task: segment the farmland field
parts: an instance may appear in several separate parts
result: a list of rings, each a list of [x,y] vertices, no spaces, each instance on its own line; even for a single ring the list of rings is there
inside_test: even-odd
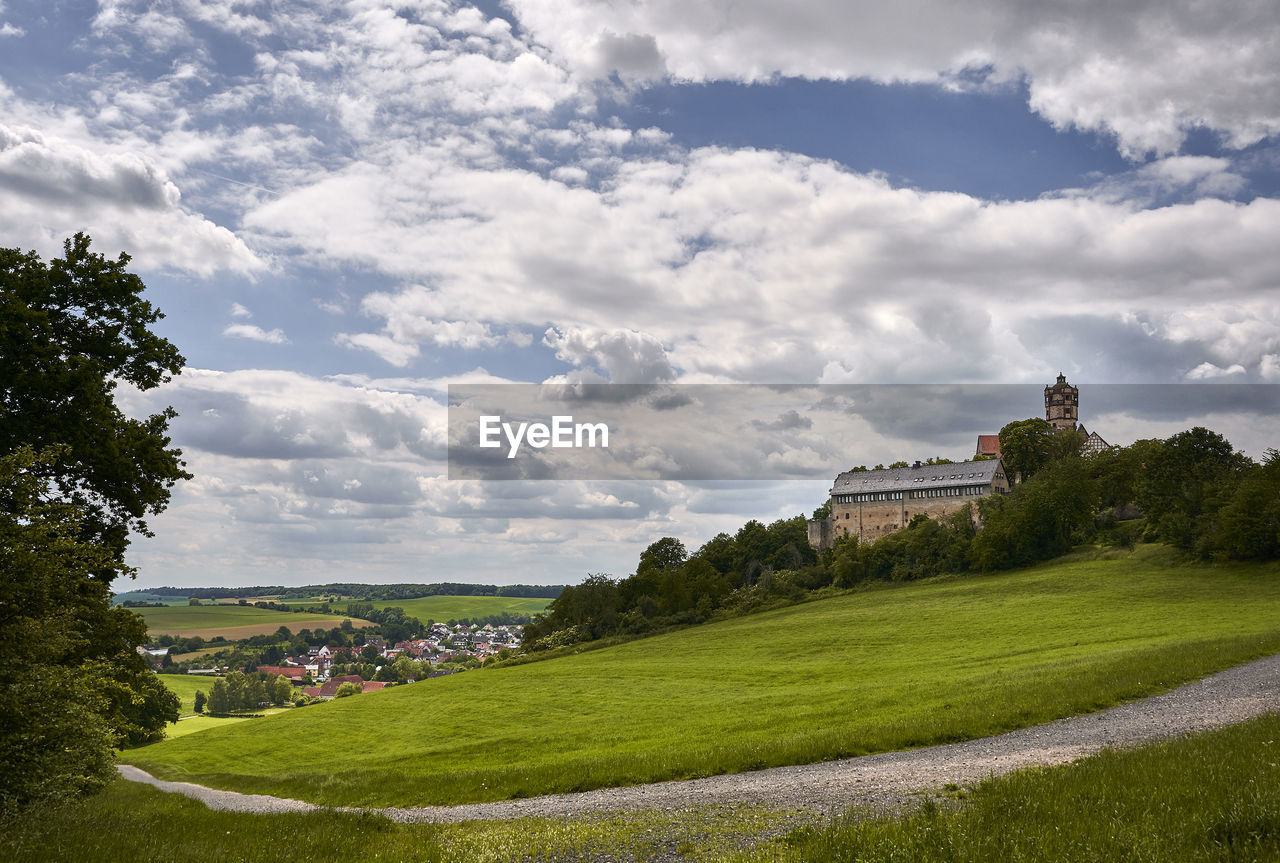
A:
[[[1143,547],[1094,559],[1056,562],[1013,573],[885,586],[544,662],[459,674],[124,752],[123,758],[161,777],[335,804],[406,805],[497,799],[745,770],[979,737],[1105,706],[1160,690],[1280,649],[1280,568],[1275,565],[1172,565],[1161,548]],[[308,750],[305,741],[343,739],[341,750]]]
[[[426,597],[403,600],[379,600],[368,603],[380,608],[399,606],[408,615],[424,622],[431,620],[443,622],[453,619],[483,618],[487,616],[507,613],[532,616],[543,611],[552,600],[545,598],[435,595]]]
[[[149,633],[189,637],[197,636],[207,639],[220,635],[230,640],[263,634],[273,634],[282,624],[295,633],[303,629],[332,628],[340,625],[345,617],[271,611],[250,606],[226,605],[203,605],[133,609],[146,619]],[[352,620],[356,627],[373,625],[366,621]]]
[[[131,591],[112,595],[112,601],[116,604],[121,604],[126,601],[161,602],[168,606],[188,605],[189,597],[183,596],[155,594],[143,591]]]
[[[203,691],[207,696],[212,686],[213,682],[217,677],[213,675],[160,674],[156,677],[171,691],[178,695],[181,702],[180,715],[186,716],[194,713],[194,697],[197,690]]]

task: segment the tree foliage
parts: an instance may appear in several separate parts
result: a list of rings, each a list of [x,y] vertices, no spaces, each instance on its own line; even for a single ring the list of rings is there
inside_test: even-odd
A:
[[[149,330],[162,315],[141,297],[144,283],[126,270],[128,255],[111,261],[89,250],[90,238],[79,233],[64,243],[64,257],[45,263],[34,253],[0,248],[0,410],[0,452],[7,453],[25,445],[37,450],[55,446],[59,458],[47,470],[64,500],[82,508],[84,536],[114,553],[112,572],[126,571],[123,559],[130,530],[149,536],[146,517],[163,511],[175,481],[190,477],[166,432],[172,408],[142,419],[127,418],[115,403],[114,392],[121,381],[146,391],[179,374],[184,361],[174,345]]]
[[[126,271],[127,255],[111,261],[89,250],[90,239],[79,233],[64,244],[64,257],[44,263],[34,252],[0,248],[0,534],[0,665],[6,670],[0,700],[5,769],[0,784],[0,803],[6,810],[97,788],[111,773],[111,747],[157,740],[166,722],[176,720],[178,703],[134,649],[147,640],[144,621],[127,609],[110,607],[109,583],[119,574],[131,572],[124,559],[131,531],[149,535],[146,519],[165,509],[173,483],[189,476],[166,432],[172,409],[140,419],[125,416],[113,396],[121,381],[143,391],[159,385],[181,370],[183,360],[175,347],[149,329],[161,316],[142,296],[142,280]]]
[[[735,535],[718,534],[691,555],[681,541],[663,536],[642,551],[635,573],[618,581],[604,574],[591,575],[580,585],[566,587],[542,615],[524,629],[526,649],[546,648],[618,634],[641,633],[668,626],[702,621],[724,606],[736,589],[756,589],[765,594],[793,591],[796,578],[806,578],[816,586],[830,582],[828,578],[796,575],[789,581],[776,581],[775,572],[795,574],[817,565],[816,553],[809,544],[805,518],[799,516],[765,525],[757,520],[747,521]]]
[[[109,606],[107,585],[95,574],[111,564],[112,552],[82,539],[85,515],[79,507],[59,500],[41,470],[54,455],[41,456],[26,448],[0,457],[0,495],[5,502],[0,514],[0,659],[6,672],[0,678],[0,772],[0,812],[10,812],[41,801],[69,797],[101,787],[113,775],[112,747],[156,739],[166,721],[177,720],[177,699],[163,687],[132,647],[145,639],[145,627],[134,612]]]
[[[1199,542],[1213,531],[1216,513],[1228,500],[1251,464],[1244,456],[1235,452],[1231,444],[1222,436],[1203,427],[1196,427],[1167,438],[1158,449],[1154,450],[1145,466],[1138,490],[1138,501],[1154,534],[1163,541],[1186,550],[1196,550]]]

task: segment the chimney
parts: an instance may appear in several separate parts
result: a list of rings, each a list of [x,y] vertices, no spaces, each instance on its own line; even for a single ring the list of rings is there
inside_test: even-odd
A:
[[[920,460],[916,460],[913,465],[913,468],[918,468],[922,467],[922,463]]]

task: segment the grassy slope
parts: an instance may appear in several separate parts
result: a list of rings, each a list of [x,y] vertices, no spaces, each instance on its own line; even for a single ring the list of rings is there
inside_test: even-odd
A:
[[[805,861],[1058,861],[1280,861],[1280,715],[1273,714],[1235,727],[1126,751],[1108,751],[1074,764],[1050,769],[1028,769],[981,783],[957,810],[927,804],[912,816],[861,822],[857,817],[825,827],[798,830],[784,841],[734,857],[740,862],[801,863]]]
[[[244,637],[253,634],[271,634],[283,624],[296,633],[302,629],[331,628],[342,623],[343,616],[332,617],[275,611],[248,606],[228,605],[204,605],[133,609],[147,620],[148,631],[155,634],[166,633],[189,637],[195,635],[208,639],[220,634],[230,639]],[[354,620],[356,627],[372,625],[366,621]],[[259,632],[248,632],[255,627]]]
[[[330,803],[405,805],[491,799],[749,769],[976,737],[1097,708],[1165,688],[1280,648],[1280,573],[1275,566],[1163,568],[1144,549],[1136,556],[1048,565],[1016,573],[895,586],[699,627],[553,661],[458,675],[288,713],[248,725],[215,730],[125,753],[125,759],[161,776]],[[305,740],[341,741],[341,745],[308,749]]]
[[[181,702],[180,715],[185,716],[194,714],[194,698],[196,690],[201,690],[207,696],[211,689],[216,677],[203,675],[182,675],[162,674],[156,676],[164,685],[178,696]]]
[[[383,818],[341,813],[257,815],[211,811],[199,802],[119,780],[102,795],[8,821],[0,836],[0,856],[25,861],[93,860],[97,863],[200,860],[204,863],[298,860],[404,860],[482,863],[522,860],[568,861],[673,858],[742,863],[808,861],[1081,861],[1280,861],[1280,716],[1274,714],[1239,726],[1121,752],[1105,752],[1069,766],[1029,769],[980,784],[953,813],[930,804],[911,816],[796,829],[778,841],[759,839],[785,831],[783,816],[749,807],[607,814],[569,819],[533,819],[434,826],[394,824]]]
[[[137,863],[143,861],[199,861],[203,863],[280,863],[284,861],[404,861],[456,863],[513,863],[517,861],[652,860],[662,853],[695,849],[702,853],[739,848],[762,833],[781,834],[794,819],[755,806],[654,812],[610,813],[571,819],[523,819],[443,825],[404,825],[376,816],[336,812],[264,815],[212,811],[199,802],[120,779],[96,797],[8,821],[0,836],[0,854],[11,860],[56,863],[72,860],[99,863]]]
[[[422,621],[432,620],[443,622],[453,619],[472,619],[505,613],[532,615],[542,612],[552,600],[542,598],[473,596],[450,596],[439,595],[413,599],[399,600],[373,601],[372,605],[380,608],[396,606],[401,607],[406,614]]]

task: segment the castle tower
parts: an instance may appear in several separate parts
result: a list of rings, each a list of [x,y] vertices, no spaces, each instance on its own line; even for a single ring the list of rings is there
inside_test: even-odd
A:
[[[1044,388],[1045,414],[1046,421],[1055,429],[1076,429],[1078,421],[1078,389],[1067,382],[1064,374],[1059,373],[1055,384]]]

